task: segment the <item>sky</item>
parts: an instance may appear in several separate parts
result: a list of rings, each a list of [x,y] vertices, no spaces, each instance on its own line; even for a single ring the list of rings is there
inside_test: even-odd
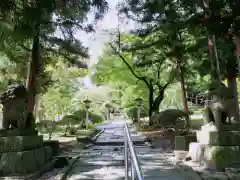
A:
[[[104,45],[107,42],[111,39],[111,35],[105,31],[103,30],[112,30],[117,28],[118,24],[118,19],[116,6],[122,0],[107,0],[109,4],[109,9],[107,13],[101,21],[97,24],[97,28],[95,33],[94,34],[88,34],[84,32],[80,31],[76,33],[76,38],[80,39],[87,48],[88,46],[89,50],[90,58],[88,63],[90,66],[98,62],[98,57],[99,57],[103,51]],[[90,88],[92,85],[91,78],[88,76],[84,78],[84,82],[85,86]],[[134,23],[130,23],[126,29],[127,30],[132,29]],[[94,15],[90,14],[89,15],[88,19],[92,19]],[[125,29],[124,26],[123,29]]]
[[[104,43],[110,40],[110,35],[106,32],[103,31],[103,29],[107,29],[108,30],[116,28],[118,24],[117,16],[117,12],[116,7],[117,3],[121,1],[119,0],[107,0],[109,4],[109,9],[107,13],[102,20],[98,22],[96,32],[93,34],[88,34],[84,32],[80,31],[76,33],[76,37],[82,41],[84,45],[88,47],[89,48],[90,60],[89,65],[91,65],[97,62],[97,60],[103,49]],[[87,18],[92,19],[93,14],[89,14]]]

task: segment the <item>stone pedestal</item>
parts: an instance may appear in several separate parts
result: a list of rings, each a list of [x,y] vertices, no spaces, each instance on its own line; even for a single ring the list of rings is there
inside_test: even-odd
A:
[[[51,147],[52,151],[52,156],[55,157],[53,156],[58,156],[60,152],[60,146],[59,141],[55,140],[47,140],[43,142],[45,147],[48,146],[46,147]]]
[[[193,142],[197,142],[197,139],[195,134],[193,135],[189,135],[175,136],[175,150],[188,150],[189,146],[190,143]]]
[[[43,137],[36,134],[36,133],[31,135],[30,136],[31,132],[22,132],[15,130],[11,130],[0,133],[0,176],[18,175],[22,175],[32,173],[43,168],[46,163],[51,159],[52,155],[52,149],[49,147],[43,147]]]
[[[196,132],[197,138],[197,143],[190,143],[189,148],[189,152],[188,156],[191,157],[192,161],[204,163],[207,168],[212,169],[222,170],[226,168],[234,167],[235,168],[239,168],[240,166],[240,131],[234,130],[230,131],[229,128],[227,130],[217,131],[212,132],[198,131]]]
[[[211,132],[197,131],[196,134],[197,138],[197,142],[201,143],[201,144],[217,146],[240,146],[240,131],[221,131],[217,132],[215,131]]]
[[[184,160],[188,153],[188,151],[184,150],[174,150],[174,155],[175,161],[180,161]]]
[[[175,158],[178,162],[178,160],[183,160],[186,156],[188,153],[189,144],[192,142],[196,142],[197,141],[196,136],[197,135],[185,135],[181,136],[175,136],[175,144],[174,142],[175,146],[174,151]]]

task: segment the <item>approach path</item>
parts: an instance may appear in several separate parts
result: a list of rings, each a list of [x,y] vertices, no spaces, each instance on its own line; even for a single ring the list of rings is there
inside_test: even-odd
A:
[[[77,151],[78,150],[72,150],[79,155],[80,153],[80,159],[75,163],[73,168],[69,175],[68,180],[124,180],[125,175],[124,172],[124,150],[123,146],[124,140],[124,120],[120,117],[116,117],[115,120],[108,124],[103,126],[99,126],[100,129],[104,129],[103,133],[100,135],[93,145],[85,149]],[[202,180],[194,171],[188,169],[184,169],[177,166],[171,161],[171,157],[173,156],[173,152],[166,152],[162,149],[153,149],[148,146],[145,142],[145,137],[137,132],[131,127],[131,134],[140,163],[141,167],[143,170],[145,180]]]

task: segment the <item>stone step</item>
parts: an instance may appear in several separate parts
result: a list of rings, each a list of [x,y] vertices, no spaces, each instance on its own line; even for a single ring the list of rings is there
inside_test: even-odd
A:
[[[91,150],[95,151],[96,150],[114,150],[112,151],[124,149],[124,146],[122,145],[117,147],[115,146],[100,146],[96,145],[91,147],[90,148],[89,146],[88,151]]]
[[[112,139],[104,140],[106,139],[102,140],[101,139],[96,141],[95,140],[94,144],[100,146],[120,146],[124,145],[124,140],[113,139],[112,141]],[[145,144],[145,141],[139,140],[133,141],[133,144],[136,145],[140,145]]]
[[[71,172],[71,178],[70,176],[69,180],[90,180],[115,180],[124,179],[125,176],[124,167],[118,166],[79,166],[75,167],[74,168]]]
[[[81,166],[124,166],[124,159],[120,160],[116,160],[112,158],[113,159],[107,159],[109,160],[100,158],[98,159],[94,158],[92,159],[86,158],[88,159],[80,159],[75,165],[76,167]]]
[[[124,160],[124,156],[122,155],[123,156],[119,155],[118,156],[116,155],[110,156],[102,155],[104,156],[97,155],[99,156],[84,156],[80,159],[87,160],[88,159],[92,159],[96,158],[96,159],[100,157],[107,160],[112,160],[113,159],[117,161],[120,160],[118,161]]]
[[[1,153],[8,152],[17,152],[21,151],[30,150],[37,148],[39,148],[43,147],[43,136],[39,136],[35,135],[33,136],[14,136],[4,137],[0,137],[0,151]]]
[[[103,153],[101,154],[105,153],[103,154],[108,153],[113,153],[117,154],[125,152],[124,151],[124,149],[118,148],[116,145],[116,149],[102,149],[96,150],[88,149],[80,152],[83,154],[90,153],[96,154],[94,153]]]
[[[70,180],[125,180],[124,153],[124,131],[123,127],[117,128],[120,125],[115,125],[104,130],[106,131],[100,135],[95,143],[87,148],[79,152],[80,158],[70,173]],[[131,132],[131,135],[140,165],[143,171],[145,180],[199,180],[196,178],[191,178],[194,176],[189,176],[183,175],[178,171],[171,161],[174,154],[172,150],[167,153],[166,154],[166,150],[160,148],[156,149],[151,148],[145,141],[146,137],[139,134],[134,130],[130,128]]]
[[[119,180],[124,179],[125,174],[124,171],[124,167],[116,166],[103,166],[99,165],[89,166],[83,165],[85,166],[77,166],[72,170],[70,179],[68,180],[79,180],[83,179],[88,180],[100,180],[104,179],[111,180]],[[176,169],[172,169],[168,167],[165,166],[161,168],[157,167],[153,166],[155,167],[150,167],[147,169],[143,169],[143,175],[145,180],[195,180],[199,180],[200,176],[196,173],[192,171],[188,170],[183,172],[183,170]]]

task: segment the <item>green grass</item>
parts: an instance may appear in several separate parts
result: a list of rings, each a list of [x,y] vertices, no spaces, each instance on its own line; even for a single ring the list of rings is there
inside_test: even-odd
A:
[[[88,129],[90,130],[80,130],[77,132],[75,136],[78,143],[81,142],[79,143],[84,143],[89,142],[89,141],[91,137],[95,132],[95,130],[94,130]]]
[[[94,131],[93,129],[89,129],[87,130],[78,130],[75,136],[87,136],[91,135]]]
[[[99,126],[105,125],[109,123],[110,122],[106,120],[98,123],[96,123],[93,125],[94,127]]]

